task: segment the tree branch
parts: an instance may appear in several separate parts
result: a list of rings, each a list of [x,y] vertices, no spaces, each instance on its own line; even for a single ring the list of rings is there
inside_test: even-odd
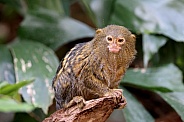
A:
[[[115,95],[101,98],[97,99],[90,100],[85,102],[85,105],[83,109],[78,108],[77,104],[65,110],[63,109],[61,109],[57,111],[44,120],[43,122],[82,122],[93,122],[97,121],[101,122],[105,122],[105,119],[106,121],[112,112],[113,112],[114,108],[121,107],[121,108],[125,107],[126,103],[126,102],[125,98],[122,102],[122,92],[123,91],[119,90],[120,92]]]

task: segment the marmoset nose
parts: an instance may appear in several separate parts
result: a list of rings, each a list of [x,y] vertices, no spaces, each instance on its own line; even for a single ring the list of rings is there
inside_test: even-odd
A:
[[[115,37],[113,40],[113,44],[117,44],[117,39]]]

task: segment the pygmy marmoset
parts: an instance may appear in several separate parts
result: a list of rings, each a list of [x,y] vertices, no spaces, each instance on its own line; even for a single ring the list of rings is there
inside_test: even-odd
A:
[[[85,100],[89,100],[106,96],[115,94],[115,89],[117,89],[120,81],[124,75],[126,70],[135,57],[136,52],[135,47],[135,37],[126,27],[114,25],[110,25],[104,28],[96,30],[96,33],[94,37],[91,41],[84,43],[77,44],[76,46],[69,51],[61,63],[57,70],[56,75],[53,80],[53,87],[55,92],[56,106],[57,109],[69,107],[71,102],[73,102],[82,98]],[[125,100],[125,99],[122,95],[122,99]]]

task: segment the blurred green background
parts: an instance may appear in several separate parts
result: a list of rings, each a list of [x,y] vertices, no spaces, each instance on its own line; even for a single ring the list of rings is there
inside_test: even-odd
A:
[[[45,118],[55,111],[55,107],[54,96],[51,85],[52,78],[53,78],[60,61],[69,49],[73,47],[76,43],[90,41],[93,37],[96,29],[104,27],[110,24],[122,25],[126,27],[137,36],[136,46],[138,53],[135,60],[130,67],[120,85],[127,100],[128,104],[126,108],[122,110],[115,110],[108,120],[108,122],[154,122],[166,121],[173,122],[180,122],[184,121],[184,86],[183,82],[184,66],[184,1],[182,0],[129,0],[0,0],[0,121],[5,122],[34,122],[40,122]]]

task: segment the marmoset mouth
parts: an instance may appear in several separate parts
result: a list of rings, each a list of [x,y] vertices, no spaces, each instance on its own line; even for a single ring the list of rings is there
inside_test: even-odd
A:
[[[120,50],[122,48],[116,45],[109,45],[108,47],[110,52],[114,53],[118,53]]]

